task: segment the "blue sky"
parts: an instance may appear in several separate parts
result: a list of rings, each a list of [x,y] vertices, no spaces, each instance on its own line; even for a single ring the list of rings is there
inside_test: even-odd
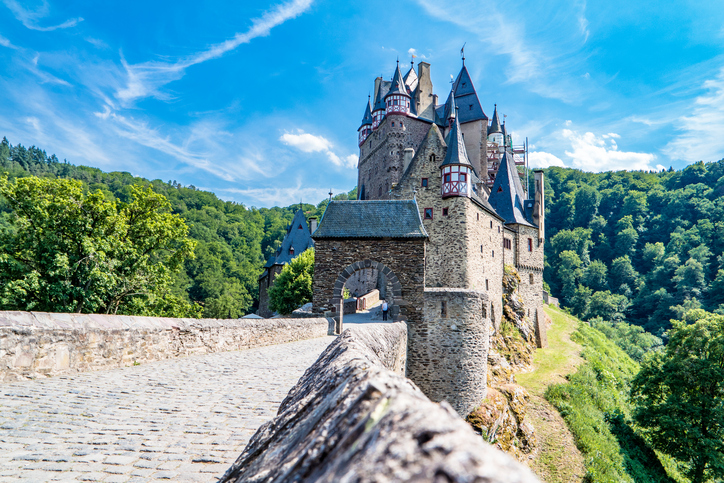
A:
[[[461,66],[460,49],[465,42],[466,62],[484,109],[490,117],[496,102],[517,145],[528,136],[534,166],[563,165],[586,170],[680,168],[697,160],[714,161],[724,157],[724,10],[718,2],[684,1],[488,1],[434,2],[429,0],[345,2],[322,0],[255,1],[162,1],[0,0],[0,132],[14,144],[36,145],[72,163],[194,185],[249,206],[287,205],[301,200],[316,203],[330,191],[347,191],[356,185],[357,132],[375,76],[391,78],[398,56],[407,68],[411,53],[430,64],[436,93],[444,99]]]

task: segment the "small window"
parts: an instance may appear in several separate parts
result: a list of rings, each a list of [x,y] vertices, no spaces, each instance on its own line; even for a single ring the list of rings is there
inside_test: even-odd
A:
[[[477,213],[477,221],[479,221],[479,213]]]
[[[401,120],[400,123],[400,127],[404,127],[404,124]]]
[[[464,182],[466,181],[466,174],[462,173],[460,173],[459,176],[459,181]]]
[[[290,247],[289,252],[292,255],[294,255],[295,252],[294,247]]]
[[[529,276],[529,282],[531,285],[534,284],[534,274],[531,273]]]
[[[443,208],[442,213],[443,216],[448,216],[448,208]]]
[[[480,245],[480,250],[482,254],[483,252],[483,245]]]
[[[486,287],[486,290],[489,290],[489,281],[490,280],[486,279],[485,283]]]
[[[443,318],[447,318],[447,310],[446,301],[441,301],[441,317]]]
[[[451,182],[451,173],[450,175],[449,173],[444,175],[444,182],[446,183]]]
[[[496,227],[498,228],[498,233],[502,232],[501,231],[500,226]]]
[[[532,238],[528,238],[528,251],[531,252],[533,251],[533,243]]]
[[[490,223],[490,227],[492,230],[493,226],[493,223],[491,219]]]
[[[498,190],[497,191],[498,193],[503,192],[502,186],[499,186]]]
[[[425,208],[424,211],[424,219],[428,219],[432,220],[433,218],[433,208]]]
[[[511,249],[512,247],[511,240],[507,238],[504,238],[503,243],[504,248],[507,249]]]
[[[423,187],[427,187],[428,185],[428,178],[422,178],[421,182],[421,186]]]
[[[395,122],[393,121],[392,120],[391,126],[394,127],[395,126]]]
[[[494,259],[494,249],[492,252],[492,256]]]
[[[300,224],[298,227],[298,229],[302,229],[302,225]]]
[[[473,106],[471,103],[469,106],[469,110],[472,111],[473,110]]]

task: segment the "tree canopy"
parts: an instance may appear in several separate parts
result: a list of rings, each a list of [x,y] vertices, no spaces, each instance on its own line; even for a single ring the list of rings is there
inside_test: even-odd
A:
[[[688,468],[687,473],[694,483],[724,477],[724,316],[697,309],[687,313],[683,321],[674,321],[669,334],[669,341],[664,351],[654,352],[644,362],[639,373],[632,382],[632,397],[638,406],[634,414],[636,422],[645,430],[655,448],[685,463]]]
[[[169,202],[150,188],[130,186],[130,202],[109,201],[100,190],[84,193],[81,181],[26,177],[11,182],[6,178],[0,178],[0,192],[10,210],[10,226],[0,232],[0,308],[57,312],[100,313],[168,314],[168,305],[179,305],[179,300],[169,300],[172,274],[180,270],[185,260],[193,256],[194,242],[187,237],[188,227],[179,216],[168,212]],[[192,307],[177,307],[172,313],[186,315],[194,312]]]
[[[281,314],[289,314],[294,310],[311,301],[313,296],[312,287],[314,272],[314,249],[309,248],[286,264],[280,273],[274,280],[272,286],[268,289],[270,309]]]

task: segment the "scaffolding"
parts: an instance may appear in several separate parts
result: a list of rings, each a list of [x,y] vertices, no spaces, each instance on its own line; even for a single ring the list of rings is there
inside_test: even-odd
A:
[[[506,148],[509,154],[513,157],[516,167],[521,167],[524,169],[517,169],[523,183],[525,191],[527,196],[529,182],[528,175],[528,138],[526,137],[524,144],[518,145],[509,144]],[[501,163],[501,154],[499,144],[488,140],[487,147],[487,169],[488,173],[487,186],[491,189]]]

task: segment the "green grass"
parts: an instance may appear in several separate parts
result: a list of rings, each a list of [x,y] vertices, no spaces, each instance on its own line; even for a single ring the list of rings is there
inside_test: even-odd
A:
[[[630,380],[638,371],[639,365],[602,333],[558,310],[548,308],[548,313],[556,320],[567,318],[570,323],[576,324],[576,330],[570,336],[571,342],[579,344],[582,349],[581,355],[585,362],[579,365],[577,371],[567,377],[567,382],[549,385],[544,396],[558,409],[575,438],[576,445],[583,454],[586,471],[585,482],[672,482],[656,455],[636,432],[630,421],[630,407],[628,397]],[[557,356],[542,356],[541,367],[550,366],[549,374],[555,374],[555,363],[565,363],[568,353]]]

